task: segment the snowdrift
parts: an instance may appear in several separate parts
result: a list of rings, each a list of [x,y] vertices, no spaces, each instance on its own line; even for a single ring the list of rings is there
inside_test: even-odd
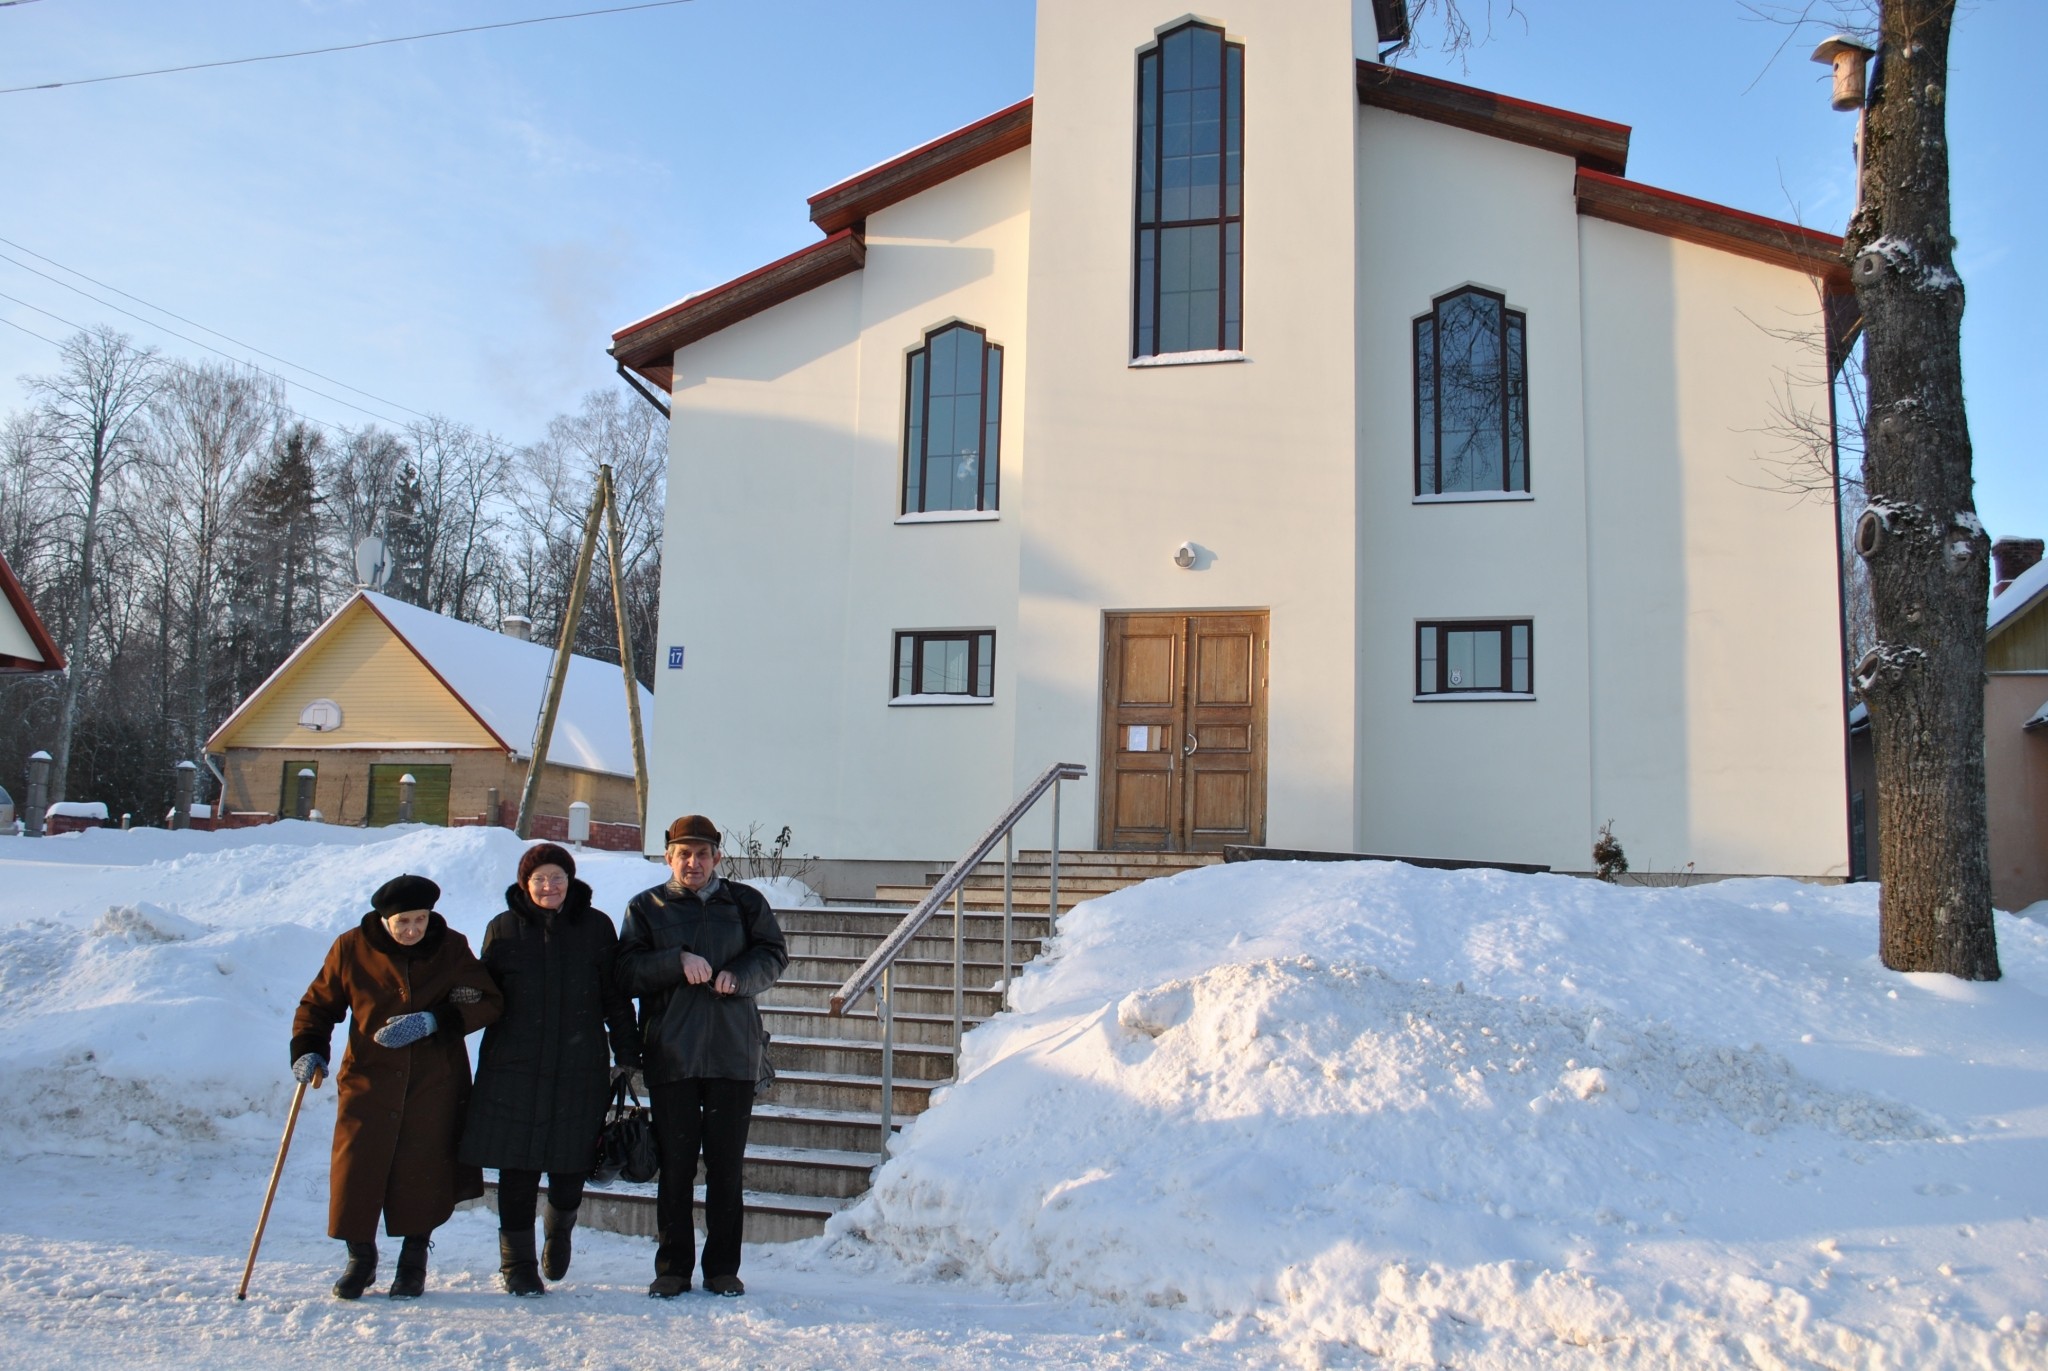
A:
[[[1394,1365],[1804,1366],[2044,1365],[2040,1238],[2044,1180],[2044,940],[2038,924],[2000,918],[2007,981],[1986,987],[1886,972],[1875,962],[1875,890],[1755,880],[1655,892],[1559,878],[1426,871],[1394,865],[1257,865],[1193,872],[1081,906],[1014,992],[1018,1012],[972,1034],[962,1079],[907,1131],[870,1195],[833,1230],[848,1256],[875,1245],[930,1276],[1031,1288],[1180,1316],[1223,1344],[1269,1335],[1313,1365],[1363,1355]]]
[[[1748,880],[1672,890],[1619,889],[1563,878],[1357,865],[1254,864],[1196,871],[1080,906],[1014,989],[1015,1010],[969,1035],[961,1079],[903,1133],[874,1190],[811,1246],[749,1257],[791,1295],[772,1317],[808,1329],[823,1292],[922,1288],[1048,1339],[1094,1325],[1107,1361],[1220,1365],[1987,1368],[2048,1367],[2048,924],[2000,915],[2001,984],[1894,975],[1876,963],[1875,889]],[[100,831],[0,848],[0,1146],[31,1176],[99,1157],[124,1194],[138,1172],[167,1197],[191,1174],[261,1181],[290,1095],[285,1059],[290,1013],[332,936],[357,921],[376,885],[403,869],[434,877],[451,924],[478,940],[523,846],[504,830],[348,830],[290,823],[220,834]],[[588,853],[578,870],[613,914],[662,871],[631,855]],[[117,1301],[154,1356],[177,1349],[184,1292],[158,1314]],[[316,1227],[325,1147],[295,1148],[289,1195]],[[658,1335],[624,1314],[591,1327],[649,1349]],[[333,1092],[311,1095],[301,1137],[325,1140]],[[926,1325],[857,1332],[878,1355]],[[495,1330],[496,1305],[438,1315]],[[637,1278],[645,1252],[622,1245],[617,1258]],[[38,1201],[35,1222],[57,1224],[68,1210]],[[209,1260],[238,1263],[239,1230]]]

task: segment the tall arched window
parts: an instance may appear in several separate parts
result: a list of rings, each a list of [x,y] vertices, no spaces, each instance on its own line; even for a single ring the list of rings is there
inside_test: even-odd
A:
[[[1137,185],[1133,355],[1138,357],[1209,350],[1239,350],[1242,345],[1242,250],[1243,45],[1226,41],[1221,29],[1191,22],[1168,33],[1138,58]]]
[[[989,343],[983,330],[955,322],[925,335],[924,345],[908,354],[903,503],[904,514],[946,511],[995,511],[998,507],[999,443],[1002,348]]]
[[[1435,299],[1433,311],[1414,320],[1416,469],[1417,495],[1529,491],[1525,315],[1507,308],[1502,294],[1470,286]]]

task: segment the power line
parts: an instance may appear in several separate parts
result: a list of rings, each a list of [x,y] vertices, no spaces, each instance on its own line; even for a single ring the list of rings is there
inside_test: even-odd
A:
[[[0,243],[148,308],[283,365],[316,377],[357,394],[424,419],[434,417],[404,404],[354,386],[240,340],[89,275],[1,236]],[[41,276],[69,289],[78,289],[0,253],[0,259]]]
[[[105,308],[113,310],[152,328],[241,365],[246,365],[287,385],[296,384],[302,389],[388,424],[403,428],[402,421],[288,378],[279,373],[246,361],[200,340],[172,329],[133,311],[94,296],[89,292],[21,263],[13,264],[77,294]],[[0,294],[0,298],[7,298],[34,310],[38,307],[11,296]],[[13,260],[0,255],[0,260]]]
[[[84,332],[89,331],[87,326],[66,318],[42,307],[20,299],[4,292],[0,292],[0,300],[6,300],[46,316],[71,328]],[[305,422],[313,424],[342,436],[346,436],[347,430],[340,425],[335,424],[297,410],[289,405],[285,404],[280,406],[292,416]],[[11,320],[0,316],[0,323],[5,323],[23,332],[38,338],[52,346],[61,349],[63,344],[25,327]],[[276,377],[279,381],[285,381],[283,377]],[[275,373],[264,373],[275,377]],[[185,341],[194,341],[187,338]],[[292,384],[286,380],[287,385]],[[320,394],[316,390],[314,394]],[[324,398],[334,398],[322,396]],[[145,319],[143,322],[148,323]]]
[[[335,53],[436,38],[615,14],[678,6],[691,0],[649,0],[643,3],[463,27],[446,30],[311,49],[213,61],[66,81],[49,82],[0,89],[2,95],[98,83]]]
[[[62,344],[57,341],[4,317],[0,315],[0,322],[47,343],[51,346],[61,348]],[[0,0],[5,3],[12,3],[14,0]]]

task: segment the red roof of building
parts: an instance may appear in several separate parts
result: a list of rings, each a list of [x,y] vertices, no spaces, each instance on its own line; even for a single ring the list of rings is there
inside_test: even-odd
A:
[[[21,623],[40,656],[40,661],[0,652],[0,672],[27,672],[64,669],[65,661],[36,612],[25,591],[4,557],[0,555],[0,596]]]
[[[1571,156],[1579,168],[1576,187],[1579,213],[1751,257],[1821,278],[1830,299],[1830,336],[1853,337],[1854,310],[1838,237],[1625,180],[1631,129],[1622,124],[1360,60],[1356,77],[1360,103]],[[678,303],[615,332],[611,352],[615,359],[664,389],[671,388],[674,351],[865,265],[865,219],[872,213],[1030,144],[1033,100],[1028,98],[900,155],[809,197],[811,219],[829,236],[825,240]]]

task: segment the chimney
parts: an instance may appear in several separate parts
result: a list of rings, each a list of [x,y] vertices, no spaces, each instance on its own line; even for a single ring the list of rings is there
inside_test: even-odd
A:
[[[1994,572],[1993,598],[2003,593],[2009,586],[2041,561],[2044,553],[2044,540],[2039,538],[2023,538],[2007,536],[1995,541],[1992,548]]]
[[[528,616],[517,614],[508,614],[501,617],[501,630],[507,636],[523,641],[530,641],[532,622]],[[2037,544],[2036,556],[2039,556]]]

